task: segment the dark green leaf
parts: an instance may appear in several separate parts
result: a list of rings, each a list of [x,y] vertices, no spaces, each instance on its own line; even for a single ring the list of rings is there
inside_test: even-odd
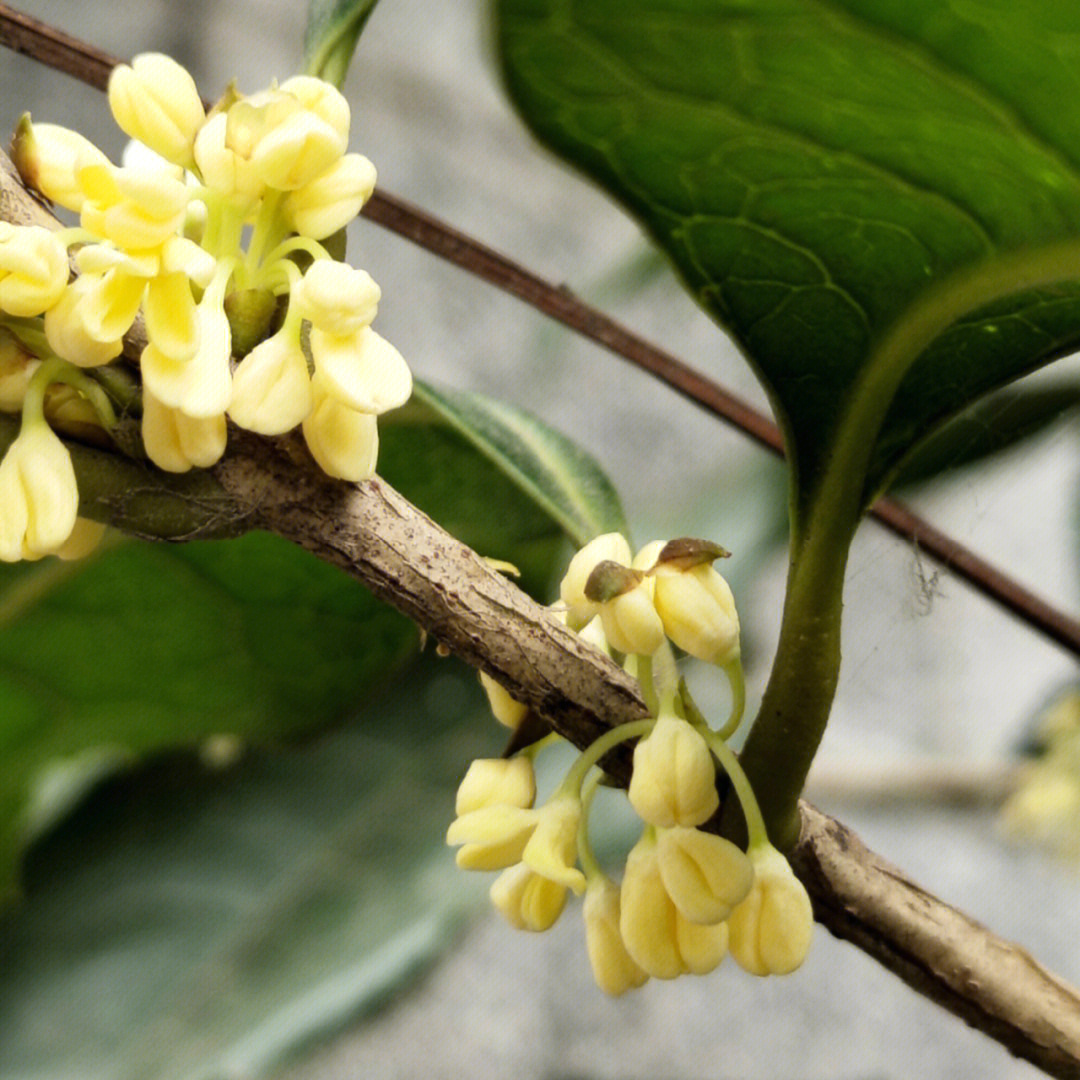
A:
[[[304,39],[304,70],[309,74],[317,76],[338,86],[342,86],[359,38],[365,24],[375,7],[377,0],[310,0]]]
[[[1064,385],[1058,387],[1002,390],[966,410],[917,446],[901,463],[892,486],[901,487],[925,482],[947,472],[977,463],[1044,431],[1080,405],[1080,387]]]
[[[13,887],[20,850],[32,835],[66,809],[102,773],[167,747],[194,746],[220,733],[263,745],[340,722],[418,648],[415,628],[348,578],[272,536],[254,535],[235,540],[174,546],[122,543],[78,564],[49,561],[0,567],[0,784],[0,895]],[[523,586],[546,600],[566,548],[563,520],[576,539],[589,514],[607,514],[596,523],[617,520],[618,503],[594,465],[561,438],[524,415],[474,396],[442,393],[438,410],[413,407],[382,424],[381,475],[476,551],[520,567]]]
[[[864,425],[859,440],[872,455],[843,479],[867,498],[880,489],[914,440],[983,394],[1080,343],[1080,285],[1040,285],[1068,271],[1015,276],[1033,287],[974,281],[945,313],[955,323],[924,346],[916,328],[905,338],[911,311],[949,285],[953,275],[1005,255],[1080,236],[1080,6],[1049,0],[971,0],[962,6],[919,0],[498,0],[498,38],[510,91],[528,122],[545,142],[585,170],[629,207],[668,253],[698,300],[733,332],[769,389],[786,432],[799,483],[796,506],[801,516],[833,457],[840,423]],[[889,330],[901,345],[889,362],[905,374],[897,389],[877,352]]]
[[[112,780],[31,853],[25,876],[28,903],[0,918],[0,1075],[10,1080],[224,1080],[264,1076],[282,1059],[378,1003],[438,948],[484,881],[458,871],[442,837],[453,814],[453,791],[470,754],[496,754],[501,730],[488,718],[477,681],[462,665],[428,656],[403,687],[365,707],[356,724],[289,753],[259,754],[217,773],[191,759],[165,759],[140,772]]]

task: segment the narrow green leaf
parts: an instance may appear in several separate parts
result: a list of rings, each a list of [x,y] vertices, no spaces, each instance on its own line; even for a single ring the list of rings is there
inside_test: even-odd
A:
[[[484,883],[458,871],[443,838],[453,811],[453,792],[469,754],[497,753],[499,730],[486,713],[477,681],[464,666],[429,655],[393,693],[370,702],[352,726],[289,753],[260,754],[217,772],[190,758],[165,759],[135,774],[112,780],[30,854],[26,874],[27,903],[0,918],[4,978],[0,982],[0,1075],[7,1080],[248,1080],[267,1075],[282,1060],[373,1007],[448,941],[448,933]]]
[[[376,6],[377,0],[310,0],[304,39],[304,70],[308,74],[317,76],[341,88],[364,26]]]
[[[796,508],[802,515],[831,458],[833,443],[887,329],[901,327],[911,306],[983,259],[1080,236],[1080,66],[1067,59],[1080,53],[1080,7],[1051,0],[971,0],[961,6],[926,0],[497,0],[498,38],[510,92],[528,122],[545,142],[589,173],[633,211],[671,257],[696,299],[734,333],[772,393],[799,479]],[[978,397],[1080,343],[1080,285],[1063,282],[985,299],[973,284],[947,332],[920,351],[901,381],[857,407],[886,413],[864,476],[847,477],[870,498],[916,438]]]
[[[417,384],[414,397],[457,431],[542,507],[578,547],[599,534],[612,531],[627,532],[627,526],[616,491],[594,460],[564,436],[550,428],[522,409],[475,393],[438,388],[429,384]]]

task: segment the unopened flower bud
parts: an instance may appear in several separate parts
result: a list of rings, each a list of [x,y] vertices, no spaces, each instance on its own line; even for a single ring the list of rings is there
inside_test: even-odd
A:
[[[516,730],[529,711],[529,707],[513,698],[505,688],[485,672],[481,671],[479,677],[495,719],[500,723],[512,730]]]
[[[649,976],[628,954],[620,930],[620,890],[609,878],[598,875],[589,882],[583,906],[587,950],[595,981],[600,989],[609,995],[618,996],[645,983]]]
[[[237,152],[227,141],[228,116],[224,111],[211,116],[199,131],[194,144],[194,159],[201,175],[208,187],[242,207],[251,206],[262,195],[265,185],[247,157]]]
[[[449,846],[461,846],[456,856],[457,865],[463,869],[478,870],[492,870],[505,868],[521,861],[522,853],[537,824],[537,811],[508,804],[496,803],[468,811],[455,819],[448,828],[446,841]]]
[[[522,853],[521,861],[537,873],[568,888],[579,894],[585,890],[585,875],[576,867],[578,830],[581,814],[581,799],[572,795],[556,796],[539,810],[536,828]]]
[[[731,953],[741,967],[756,975],[787,974],[801,966],[808,952],[812,937],[813,912],[806,890],[795,876],[786,858],[770,845],[751,848],[749,854],[755,873],[754,883],[746,899],[734,909],[728,921]]]
[[[666,889],[681,914],[693,924],[714,925],[727,919],[734,908],[746,898],[753,883],[754,873],[750,859],[739,847],[724,838],[689,827],[678,826],[661,830],[658,838],[657,849],[660,872]]]
[[[722,961],[727,954],[729,945],[729,926],[724,922],[708,925],[691,922],[677,912],[675,929],[678,948],[686,971],[691,974],[704,975],[714,970]]]
[[[349,336],[370,325],[376,315],[381,294],[379,287],[367,272],[334,260],[320,259],[312,264],[292,291],[290,302],[304,319],[308,319],[314,328],[336,337]]]
[[[135,57],[130,66],[123,64],[113,68],[108,85],[108,101],[117,123],[125,133],[149,147],[168,161],[184,167],[192,165],[192,147],[197,133],[205,119],[205,112],[194,81],[186,69],[169,57],[159,53],[146,53]]]
[[[19,122],[12,145],[12,159],[24,183],[66,209],[79,212],[86,197],[78,178],[78,168],[86,164],[109,165],[105,154],[84,137],[76,132],[58,125],[31,123],[28,113]]]
[[[297,234],[321,240],[343,228],[359,214],[361,208],[371,195],[376,181],[376,171],[371,162],[360,154],[352,153],[345,156],[324,173],[302,187],[290,192],[282,204],[282,213]]]
[[[732,592],[726,581],[710,564],[700,564],[684,569],[661,562],[654,571],[655,588],[654,603],[668,637],[685,652],[705,661],[722,666],[738,658],[740,650],[740,627]]]
[[[43,420],[23,429],[9,447],[0,465],[0,561],[13,562],[23,559],[35,559],[57,551],[70,536],[75,525],[79,498],[75,475],[69,451]]]
[[[246,355],[233,374],[231,402],[228,411],[230,418],[245,429],[264,435],[278,435],[290,430],[302,422],[312,409],[311,383],[306,361],[298,341],[294,341],[290,335],[279,333],[259,344]]]
[[[594,538],[572,557],[560,586],[560,598],[566,606],[570,627],[578,630],[599,613],[599,604],[586,596],[585,591],[586,584],[593,571],[600,562],[609,561],[628,566],[631,560],[631,552],[628,542],[620,533],[609,533]]]
[[[567,897],[567,888],[531,870],[528,866],[519,863],[503,871],[491,886],[489,895],[494,906],[513,927],[536,932],[547,930],[552,926],[564,909]]]
[[[638,742],[633,754],[633,770],[628,791],[629,800],[639,816],[648,823],[663,827],[700,825],[709,819],[719,806],[713,757],[704,739],[690,724],[671,713],[662,713],[650,734]]]
[[[288,191],[298,189],[324,173],[344,155],[347,138],[314,112],[299,106],[294,111],[280,110],[273,120],[264,124],[250,155],[250,161],[255,172],[268,187]],[[245,104],[241,101],[234,109]]]
[[[329,125],[343,140],[347,140],[350,124],[350,110],[347,100],[341,92],[329,82],[313,76],[298,75],[289,78],[278,87],[279,91],[291,95],[297,99],[304,108]]]
[[[620,934],[632,960],[652,977],[663,979],[676,978],[685,971],[676,934],[677,911],[664,885],[660,872],[655,839],[647,831],[628,854],[621,890]]]
[[[145,449],[151,461],[161,469],[175,473],[187,472],[193,467],[208,468],[219,460],[224,452],[227,438],[227,428],[224,415],[194,418],[159,401],[149,390],[144,387],[143,398],[142,436]]]
[[[325,473],[335,478],[356,482],[367,480],[374,474],[378,451],[377,419],[374,415],[349,408],[330,392],[317,373],[311,384],[313,402],[312,409],[303,422],[302,428],[306,443],[313,457]]]
[[[508,759],[477,759],[472,762],[457,791],[455,807],[456,816],[460,817],[472,811],[488,806],[503,804],[527,809],[532,807],[536,794],[536,785],[532,761],[524,756]]]
[[[52,231],[39,226],[16,226],[0,221],[0,310],[15,317],[30,317],[42,314],[59,300],[68,282],[69,272],[66,249]]]

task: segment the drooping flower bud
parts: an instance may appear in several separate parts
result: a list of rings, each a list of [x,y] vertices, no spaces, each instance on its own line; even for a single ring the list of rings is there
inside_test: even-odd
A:
[[[522,862],[503,871],[491,886],[489,895],[494,906],[510,924],[519,929],[540,932],[551,928],[564,909],[567,897],[566,887],[535,872]]]
[[[188,168],[193,163],[192,148],[197,132],[205,120],[205,112],[193,78],[179,63],[160,53],[146,53],[135,57],[130,66],[123,64],[113,68],[108,85],[108,101],[117,123],[126,134],[146,145],[170,162]]]
[[[69,272],[66,249],[53,232],[40,226],[16,226],[0,221],[0,311],[16,317],[30,317],[40,315],[58,302],[68,282]]]
[[[713,757],[703,737],[686,721],[670,713],[661,713],[653,730],[636,745],[633,757],[633,770],[628,791],[629,800],[639,816],[648,823],[663,827],[700,825],[710,818],[719,806]]]
[[[660,872],[655,838],[647,831],[628,854],[621,890],[620,932],[627,951],[633,961],[651,976],[660,979],[676,978],[685,971],[676,935],[677,911],[664,885]]]
[[[478,870],[494,870],[511,866],[521,861],[523,851],[537,825],[538,811],[502,803],[496,803],[468,811],[455,819],[448,828],[445,841],[451,846],[461,846],[456,856],[457,865],[463,869]]]
[[[259,344],[247,354],[235,370],[232,385],[232,396],[228,411],[231,418],[243,428],[263,435],[278,435],[290,430],[302,422],[312,409],[311,383],[305,358],[298,342],[288,333],[279,332]]]
[[[714,925],[727,919],[734,908],[746,898],[753,883],[754,873],[750,859],[739,847],[724,838],[693,828],[678,826],[660,831],[657,846],[660,873],[667,891],[681,914],[693,924]]]
[[[377,419],[374,415],[349,408],[330,391],[317,372],[311,383],[313,405],[311,411],[303,422],[302,429],[308,447],[313,457],[325,473],[335,478],[356,482],[367,480],[374,474],[378,451]]]
[[[151,461],[162,470],[177,473],[187,472],[193,467],[208,468],[219,460],[224,452],[227,438],[227,428],[224,414],[200,418],[194,418],[161,402],[144,386],[141,432],[145,450]]]
[[[356,217],[373,192],[376,180],[376,170],[367,158],[353,152],[345,156],[324,173],[302,187],[290,192],[282,204],[282,212],[295,231],[301,235],[321,240],[343,228]]]
[[[801,966],[808,952],[812,937],[813,915],[811,904],[805,888],[795,876],[786,858],[772,846],[752,847],[749,853],[754,869],[754,883],[746,899],[734,909],[728,921],[731,953],[741,967],[755,975],[787,974]]]
[[[620,930],[620,889],[608,878],[599,874],[588,883],[583,906],[587,950],[595,981],[600,989],[609,995],[618,996],[645,983],[649,976],[628,954]]]
[[[585,596],[585,586],[590,576],[599,563],[609,561],[628,566],[631,559],[631,552],[628,542],[620,533],[608,533],[594,538],[572,557],[560,586],[560,598],[566,606],[570,626],[574,629],[582,629],[599,611],[599,604]]]
[[[472,762],[457,791],[455,809],[458,817],[487,806],[502,804],[527,809],[532,807],[536,794],[536,783],[532,761],[524,756],[508,759],[477,759]]]
[[[732,592],[726,581],[711,565],[712,559],[728,554],[717,545],[704,541],[685,539],[670,542],[663,547],[652,570],[655,582],[654,602],[668,637],[686,653],[721,667],[738,658],[740,649],[740,627]]]
[[[86,557],[98,548],[107,530],[105,525],[87,518],[78,517],[73,530],[66,541],[55,551],[56,556],[65,561],[73,561]]]
[[[35,559],[57,551],[70,536],[75,525],[79,498],[74,470],[68,450],[43,420],[24,428],[12,443],[0,463],[0,561],[13,562],[23,559]]]
[[[536,827],[522,853],[521,860],[535,872],[580,894],[585,890],[585,875],[576,867],[578,828],[581,816],[581,801],[576,795],[562,795],[552,799],[539,810]]]

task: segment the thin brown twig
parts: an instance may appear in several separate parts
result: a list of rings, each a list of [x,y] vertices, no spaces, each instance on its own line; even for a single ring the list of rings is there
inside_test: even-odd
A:
[[[602,312],[426,212],[384,191],[375,193],[364,208],[363,215],[464,270],[508,292],[655,377],[701,407],[728,422],[776,454],[784,455],[783,438],[774,421],[669,353],[632,332]],[[1003,608],[1075,655],[1080,656],[1080,621],[1054,607],[895,499],[880,499],[869,513],[897,535],[914,544]],[[117,58],[0,2],[0,44],[103,90]]]

